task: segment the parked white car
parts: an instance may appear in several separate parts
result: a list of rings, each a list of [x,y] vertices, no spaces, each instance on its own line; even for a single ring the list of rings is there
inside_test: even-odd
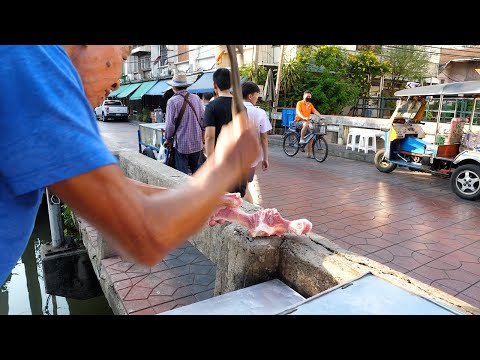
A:
[[[105,121],[109,119],[113,119],[128,120],[128,107],[123,104],[121,100],[104,100],[102,104],[95,108],[95,112],[97,120],[99,119]]]

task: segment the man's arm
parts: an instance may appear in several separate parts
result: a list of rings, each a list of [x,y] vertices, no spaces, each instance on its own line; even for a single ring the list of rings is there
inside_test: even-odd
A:
[[[205,116],[205,112],[204,107],[200,99],[200,105],[201,111],[200,109],[201,114],[200,117],[200,121],[202,129],[202,141],[204,145],[206,141],[205,136],[205,119],[204,121]]]
[[[137,261],[150,266],[155,264],[171,251],[204,226],[209,217],[221,201],[222,196],[242,177],[248,172],[252,161],[258,156],[258,136],[255,131],[245,131],[238,140],[233,140],[233,127],[229,125],[223,127],[218,141],[220,145],[215,152],[189,180],[189,182],[180,188],[150,193],[142,186],[132,186],[132,181],[127,179],[118,165],[110,164],[52,185],[48,187],[80,215],[118,245],[121,250],[125,251]]]
[[[205,126],[205,151],[207,158],[213,154],[215,147],[216,120],[214,108],[214,103],[209,103],[205,108],[203,121]]]
[[[314,113],[314,114],[321,118],[324,118],[323,114],[322,116],[315,108]]]
[[[130,184],[127,186],[135,187],[141,192],[146,195],[149,195],[159,193],[169,189],[164,187],[160,187],[148,184],[126,177],[125,179]]]
[[[260,140],[262,148],[263,153],[263,157],[262,166],[263,170],[267,170],[269,168],[268,145],[268,132],[273,128],[269,120],[267,113],[262,109],[258,109],[259,123]]]
[[[260,137],[261,139],[261,143],[263,154],[263,159],[262,166],[263,170],[267,170],[269,168],[268,153],[268,134],[266,131],[265,133],[261,133]]]
[[[323,114],[322,116],[313,105],[312,103],[311,107],[312,105],[312,112],[316,115],[321,118],[323,118]]]
[[[172,102],[168,101],[166,106],[165,121],[165,138],[168,144],[170,138],[174,136],[173,135],[175,128],[175,123],[174,123],[176,112]]]
[[[145,195],[149,195],[156,194],[169,190],[168,188],[156,186],[154,185],[148,184],[126,177],[126,181],[130,183],[129,186],[135,187]],[[236,203],[228,193],[221,197],[217,206],[220,207],[237,207]]]
[[[216,131],[215,127],[209,126],[205,128],[205,144],[206,156],[208,157],[212,154],[213,154],[215,147],[215,131]]]

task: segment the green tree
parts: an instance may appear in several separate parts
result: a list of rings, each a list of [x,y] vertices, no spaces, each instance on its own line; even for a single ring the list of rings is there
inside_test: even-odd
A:
[[[80,239],[80,234],[75,223],[74,216],[71,208],[64,204],[62,204],[61,207],[61,215],[63,222],[63,231],[65,236],[68,236],[66,235],[72,236],[75,240],[79,241],[81,238]]]
[[[253,64],[246,64],[248,65],[243,65],[239,68],[240,76],[247,79],[248,81],[252,81],[256,83],[258,85],[264,85],[266,81],[268,73],[268,69],[263,66],[260,65],[255,68]]]
[[[359,87],[355,85],[347,75],[347,54],[345,50],[336,46],[314,46],[302,46],[295,60],[290,65],[291,74],[296,74],[297,78],[284,82],[289,84],[288,90],[284,86],[284,93],[283,106],[295,107],[297,101],[301,99],[304,91],[308,89],[312,92],[314,105],[320,113],[324,114],[339,113],[344,107],[353,103],[359,93]]]
[[[280,91],[283,95],[284,102],[286,100],[289,94],[296,93],[295,90],[299,88],[305,75],[305,67],[303,63],[296,59],[292,59],[292,60],[285,62],[282,67],[282,73],[280,85]]]
[[[391,91],[402,82],[407,80],[414,81],[421,81],[423,78],[428,76],[429,62],[429,56],[421,46],[409,45],[394,45],[383,50],[383,54],[387,58],[391,65],[390,73],[392,77],[392,81],[390,85],[390,89]]]
[[[373,54],[380,55],[381,53],[381,45],[357,45],[356,47],[358,51],[362,52],[365,51],[369,51],[375,53]]]
[[[388,61],[380,61],[377,55],[373,51],[370,50],[366,51],[362,51],[358,54],[348,54],[347,71],[348,76],[360,89],[362,96],[368,96],[370,92],[371,82],[373,78],[385,75],[389,71],[391,66]]]

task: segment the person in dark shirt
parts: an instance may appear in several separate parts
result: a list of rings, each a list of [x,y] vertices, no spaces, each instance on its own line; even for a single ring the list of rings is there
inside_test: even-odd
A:
[[[205,131],[205,148],[207,157],[211,155],[214,151],[215,145],[222,126],[228,123],[232,120],[232,96],[230,92],[231,85],[230,76],[230,70],[225,68],[220,68],[215,71],[213,75],[213,85],[216,98],[207,104],[204,115]]]
[[[205,148],[207,158],[213,154],[216,146],[217,139],[223,126],[231,122],[232,120],[232,96],[230,92],[231,85],[230,70],[226,68],[218,68],[213,75],[213,86],[216,97],[206,105],[204,117],[205,131]],[[248,182],[244,181],[240,181],[236,187],[230,191],[234,193],[239,192],[242,198],[245,196]]]

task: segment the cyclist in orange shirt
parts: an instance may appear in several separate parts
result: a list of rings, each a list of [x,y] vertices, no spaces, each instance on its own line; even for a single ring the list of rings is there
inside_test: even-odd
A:
[[[304,137],[306,133],[309,124],[310,116],[313,113],[323,119],[323,117],[315,108],[311,102],[312,94],[310,91],[306,90],[303,95],[303,100],[298,101],[296,107],[296,112],[295,121],[303,121],[303,126],[301,132],[300,143],[303,144],[305,143]],[[313,157],[312,142],[307,145],[307,157]]]

